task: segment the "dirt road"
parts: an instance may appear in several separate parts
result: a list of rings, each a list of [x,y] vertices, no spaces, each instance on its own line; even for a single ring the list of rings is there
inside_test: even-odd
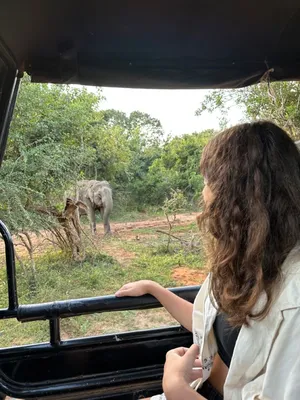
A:
[[[128,239],[129,240],[137,236],[137,233],[131,232],[137,229],[150,228],[162,228],[168,226],[165,217],[157,217],[155,218],[146,220],[122,223],[116,222],[111,222],[112,233],[124,240]],[[41,235],[31,234],[31,238],[34,248],[34,254],[42,254],[53,246],[51,239],[45,232],[41,232]],[[172,224],[175,226],[186,225],[195,221],[197,213],[189,213],[187,214],[178,214],[176,217],[176,221]],[[24,257],[28,256],[27,250],[19,239],[13,236],[15,250],[20,257]],[[100,222],[97,226],[97,234],[96,239],[97,241],[101,239],[103,234],[103,227]],[[0,241],[0,259],[2,260],[5,254],[4,242]],[[108,250],[108,253],[112,253],[109,250],[109,243],[105,243],[105,251]],[[88,228],[84,227],[88,235]],[[114,245],[111,251],[115,251]]]

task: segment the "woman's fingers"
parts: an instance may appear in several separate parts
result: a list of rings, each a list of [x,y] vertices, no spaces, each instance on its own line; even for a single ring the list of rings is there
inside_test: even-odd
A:
[[[183,347],[176,348],[169,351],[166,355],[166,359],[173,357],[181,357],[185,359],[187,363],[194,367],[195,368],[201,368],[202,366],[201,362],[199,358],[199,346],[194,344],[189,348]]]
[[[115,294],[116,297],[120,297],[125,296],[129,293],[132,288],[132,284],[128,283],[130,284],[127,284],[121,287]]]
[[[202,367],[202,363],[201,363],[200,359],[196,359],[194,362],[194,368],[201,368]]]
[[[194,344],[189,348],[183,347],[179,347],[171,350],[167,353],[167,357],[168,356],[176,355],[181,357],[186,356],[184,357],[195,361],[200,362],[199,358],[199,346],[195,344]]]
[[[180,356],[180,357],[184,356],[188,349],[189,348],[183,347],[179,347],[174,349],[173,349],[167,352],[166,357],[174,355]]]
[[[193,369],[191,373],[191,381],[194,381],[200,378],[202,378],[203,374],[202,368],[195,368],[197,369]]]
[[[185,356],[185,358],[189,360],[191,362],[192,366],[197,358],[198,360],[199,354],[199,346],[195,344],[193,344],[186,352],[184,356]]]

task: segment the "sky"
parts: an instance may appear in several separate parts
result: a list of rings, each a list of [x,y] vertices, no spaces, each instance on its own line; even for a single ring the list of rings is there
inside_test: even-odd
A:
[[[217,113],[210,114],[206,112],[205,114],[199,117],[195,117],[195,111],[200,105],[209,90],[177,90],[133,89],[111,88],[104,87],[102,92],[106,100],[102,105],[101,109],[117,109],[128,114],[133,111],[139,110],[147,113],[160,120],[166,134],[170,134],[173,136],[199,131],[211,128],[218,129],[219,125]],[[242,118],[242,111],[237,107],[232,107],[230,111],[229,120],[230,124],[238,123]]]

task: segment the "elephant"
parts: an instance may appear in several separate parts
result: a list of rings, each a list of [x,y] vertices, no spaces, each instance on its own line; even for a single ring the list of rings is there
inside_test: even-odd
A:
[[[109,217],[112,211],[113,206],[112,191],[110,185],[107,181],[87,180],[77,181],[76,192],[76,200],[84,203],[87,208],[87,212],[89,220],[92,233],[95,234],[96,232],[96,221],[95,212],[96,210],[100,211],[101,216],[103,220],[104,226],[104,235],[111,234],[111,230],[109,221]],[[83,214],[81,208],[78,212]]]

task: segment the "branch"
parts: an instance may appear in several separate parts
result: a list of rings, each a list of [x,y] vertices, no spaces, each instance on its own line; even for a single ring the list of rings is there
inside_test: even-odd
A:
[[[160,230],[156,230],[157,233],[161,233],[169,236],[170,237],[171,237],[181,242],[181,243],[185,242],[185,241],[178,237],[168,232]]]
[[[17,260],[19,263],[24,274],[25,276],[27,273],[24,263],[18,253],[15,250],[15,255]]]
[[[30,248],[33,250],[33,246],[30,236],[27,232],[22,232],[27,238]]]
[[[17,235],[22,242],[26,249],[27,249],[28,253],[32,252],[31,251],[31,249],[29,245],[26,241],[25,238],[24,239],[22,235],[21,237],[21,233],[17,233]]]
[[[61,216],[60,215],[60,214],[57,210],[57,209],[53,207],[49,209],[48,208],[38,207],[34,209],[36,210],[34,211],[39,212],[43,214],[51,215],[57,217]]]
[[[59,246],[59,243],[55,241],[50,239],[51,238],[45,237],[44,238],[42,242],[42,243],[46,243],[44,242],[48,241],[54,245],[57,246]]]

